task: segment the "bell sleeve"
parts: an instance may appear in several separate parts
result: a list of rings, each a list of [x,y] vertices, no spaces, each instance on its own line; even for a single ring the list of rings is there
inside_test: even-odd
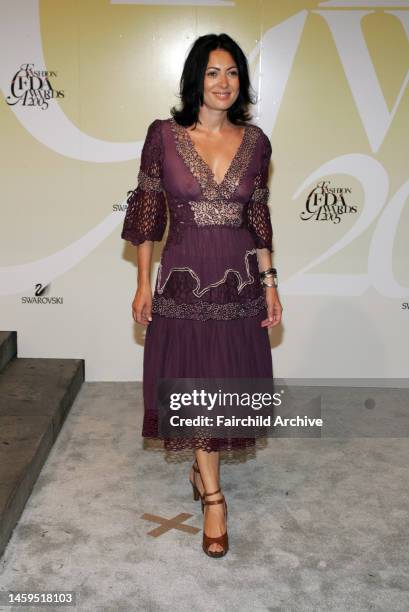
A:
[[[273,253],[272,240],[273,232],[268,204],[269,194],[268,180],[269,164],[272,152],[271,142],[263,132],[263,146],[260,170],[255,179],[254,184],[254,190],[246,209],[246,225],[250,232],[253,236],[256,248],[260,249],[266,248]]]
[[[128,197],[127,202],[128,206],[125,215],[121,237],[136,246],[146,241],[162,241],[167,221],[167,213],[166,198],[162,182],[163,146],[160,125],[160,119],[155,119],[148,128],[142,151],[137,186]]]

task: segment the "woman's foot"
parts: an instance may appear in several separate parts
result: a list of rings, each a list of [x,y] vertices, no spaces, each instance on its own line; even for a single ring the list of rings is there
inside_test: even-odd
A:
[[[204,509],[204,523],[203,532],[210,538],[219,537],[225,534],[227,529],[225,507],[224,503],[219,503],[217,504],[205,504]],[[208,552],[224,552],[224,547],[217,543],[212,543],[208,548]],[[220,491],[211,495],[206,496],[206,501],[214,501],[223,499],[223,495]]]

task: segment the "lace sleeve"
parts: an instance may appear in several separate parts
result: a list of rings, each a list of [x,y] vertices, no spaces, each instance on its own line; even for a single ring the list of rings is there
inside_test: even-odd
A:
[[[129,241],[136,246],[147,240],[154,241],[161,241],[166,227],[167,217],[166,199],[162,184],[162,162],[163,156],[162,139],[160,129],[160,120],[156,119],[149,125],[142,151],[137,187],[132,191],[127,200],[127,208],[122,229],[121,238]]]
[[[260,249],[266,248],[273,253],[272,238],[273,233],[268,202],[269,195],[268,178],[269,164],[272,152],[271,144],[267,136],[264,136],[262,159],[260,170],[255,179],[254,186],[254,191],[246,209],[246,223],[249,230],[253,235],[256,247]]]

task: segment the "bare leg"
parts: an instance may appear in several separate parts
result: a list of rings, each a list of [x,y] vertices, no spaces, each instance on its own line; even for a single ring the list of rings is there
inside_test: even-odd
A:
[[[197,449],[196,455],[204,490],[207,492],[214,492],[220,487],[220,457],[219,452],[209,452]],[[223,504],[216,504],[212,505],[205,505],[204,510],[204,531],[210,537],[217,537],[223,535],[226,530],[226,524]],[[221,492],[211,495],[204,498],[208,501],[221,499]],[[212,544],[208,549],[213,552],[222,551],[223,547],[218,544]]]
[[[203,497],[204,492],[204,488],[203,483],[201,477],[201,475],[193,469],[193,465],[190,470],[189,478],[191,482],[194,482],[199,491],[200,496]]]

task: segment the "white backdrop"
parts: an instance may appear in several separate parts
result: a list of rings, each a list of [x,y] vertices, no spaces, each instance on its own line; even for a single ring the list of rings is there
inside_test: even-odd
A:
[[[241,44],[248,55],[253,85],[259,96],[253,119],[269,136],[273,147],[270,203],[274,233],[274,265],[279,269],[280,295],[284,307],[283,326],[270,332],[275,376],[296,378],[408,378],[409,276],[408,272],[409,120],[409,2],[365,2],[365,6],[352,2],[260,2],[260,9],[249,12],[244,2],[102,2],[82,3],[2,0],[0,20],[0,76],[3,95],[1,173],[2,238],[0,269],[1,329],[18,330],[19,357],[80,357],[86,360],[86,380],[141,380],[144,330],[133,323],[130,306],[136,284],[135,249],[120,239],[127,190],[134,187],[146,126],[156,117],[166,118],[176,99],[178,80],[186,51],[196,36],[211,31],[226,31]],[[338,189],[332,208],[317,187],[323,181]],[[156,244],[153,279],[162,247]],[[51,89],[61,92],[61,96],[44,101]],[[315,191],[319,195],[307,206],[308,193]],[[33,71],[51,71],[36,78]],[[149,75],[144,73],[149,58]]]

